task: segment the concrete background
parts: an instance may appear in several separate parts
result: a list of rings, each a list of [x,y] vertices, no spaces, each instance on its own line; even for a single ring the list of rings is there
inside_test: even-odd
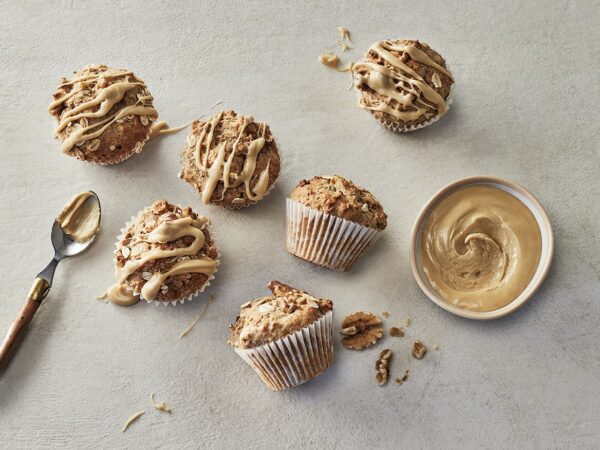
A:
[[[93,188],[103,201],[103,229],[89,253],[61,264],[51,292],[11,366],[0,377],[0,448],[35,448],[598,448],[600,444],[600,237],[599,74],[600,69],[599,4],[588,2],[452,2],[444,1],[264,2],[33,2],[0,1],[0,85],[2,156],[0,167],[0,272],[3,276],[0,324],[3,333],[18,311],[34,277],[51,258],[50,227],[54,216],[73,193]],[[260,205],[238,213],[203,206],[191,188],[176,177],[184,133],[151,142],[142,154],[114,168],[88,165],[62,155],[52,136],[53,122],[46,109],[60,78],[92,62],[131,68],[148,83],[162,118],[177,126],[210,111],[214,101],[270,124],[285,162],[277,189]],[[556,244],[554,264],[544,287],[524,309],[501,321],[480,324],[450,315],[426,299],[413,280],[408,261],[409,232],[419,209],[436,190],[457,178],[479,174],[503,175],[526,186],[545,205],[554,225]],[[352,352],[337,346],[335,364],[323,377],[285,393],[270,392],[226,343],[228,328],[242,302],[265,294],[265,283],[276,278],[335,301],[337,323],[354,310],[389,311],[388,327],[413,319],[405,339],[388,339],[368,351]],[[94,300],[113,280],[112,249],[120,227],[137,211],[160,196],[210,215],[220,239],[222,264],[210,292],[216,298],[203,319],[184,340],[177,337],[203,308],[206,296],[174,309],[143,304],[123,309]],[[342,56],[357,59],[373,41],[401,37],[422,38],[445,56],[456,76],[455,101],[447,117],[428,129],[407,136],[391,135],[355,105],[355,94],[347,91],[348,77],[320,66],[316,56],[334,45],[340,24],[350,29],[356,49]],[[284,199],[301,177],[340,173],[369,188],[382,202],[390,218],[386,234],[350,274],[334,273],[295,259],[284,251]],[[395,351],[392,377],[409,369],[412,377],[403,385],[376,386],[374,364],[379,352],[387,346]],[[414,338],[442,346],[418,362],[409,356],[408,348]],[[174,407],[171,416],[151,410],[150,393]],[[131,413],[148,412],[124,434],[119,430]]]

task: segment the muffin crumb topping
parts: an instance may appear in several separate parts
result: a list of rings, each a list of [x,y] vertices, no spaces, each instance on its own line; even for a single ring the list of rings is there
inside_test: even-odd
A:
[[[230,325],[231,335],[228,342],[232,346],[242,348],[253,348],[291,334],[311,324],[333,309],[332,300],[316,298],[301,290],[293,288],[277,281],[271,281],[268,286],[273,295],[244,303],[240,308],[240,313],[235,324]]]
[[[351,221],[370,228],[381,230],[385,229],[387,225],[387,216],[378,200],[367,190],[356,185],[346,178],[334,174],[334,176],[317,176],[309,180],[302,180],[290,195],[291,199],[309,207],[334,216]]]
[[[182,154],[183,166],[180,177],[192,185],[200,194],[204,204],[215,203],[227,208],[238,208],[251,205],[264,198],[279,175],[280,163],[278,150],[269,128],[265,123],[256,123],[253,117],[239,115],[233,110],[219,112],[206,121],[198,120],[193,122],[191,133],[188,137]]]

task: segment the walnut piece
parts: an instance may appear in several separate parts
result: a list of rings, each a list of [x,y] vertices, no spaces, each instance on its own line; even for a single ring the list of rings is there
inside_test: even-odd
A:
[[[391,336],[394,337],[404,337],[405,335],[404,331],[400,328],[396,327],[391,327],[389,331]]]
[[[389,349],[384,349],[380,354],[379,358],[376,363],[376,379],[377,383],[381,386],[386,385],[390,377],[389,372],[389,366],[392,355],[392,351]]]
[[[361,350],[375,344],[383,335],[382,322],[380,318],[370,313],[364,312],[358,312],[346,317],[342,323],[342,327],[341,334],[343,334],[342,343],[346,348],[350,349]]]
[[[420,360],[424,357],[427,351],[427,349],[425,346],[421,341],[418,340],[413,343],[412,349],[412,353],[413,357]]]
[[[397,378],[395,379],[395,383],[400,385],[404,383],[408,379],[409,375],[409,371],[407,370],[406,369],[405,373],[402,378]]]

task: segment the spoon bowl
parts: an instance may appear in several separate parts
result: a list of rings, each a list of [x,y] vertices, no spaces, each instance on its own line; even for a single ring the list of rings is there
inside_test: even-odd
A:
[[[61,260],[66,257],[70,257],[80,254],[90,247],[96,237],[96,233],[88,240],[84,242],[79,242],[69,235],[62,227],[58,220],[55,220],[51,232],[51,239],[55,253],[55,259]],[[89,191],[92,195],[87,198],[82,206],[84,207],[97,206],[98,214],[98,222],[101,223],[101,207],[99,199],[96,193],[92,191]]]

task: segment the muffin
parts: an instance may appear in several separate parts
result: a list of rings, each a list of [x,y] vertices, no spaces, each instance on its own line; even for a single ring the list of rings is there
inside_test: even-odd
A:
[[[124,285],[126,289],[146,300],[165,304],[185,301],[204,289],[214,277],[219,262],[217,246],[208,228],[209,219],[194,212],[189,208],[182,208],[163,200],[157,200],[150,206],[142,210],[124,229],[116,245],[115,257],[117,286]]]
[[[323,372],[332,364],[333,358],[332,324],[333,306],[331,300],[315,298],[303,291],[291,287],[277,281],[271,281],[268,286],[273,295],[242,304],[240,314],[235,324],[230,325],[231,336],[228,342],[235,350],[259,375],[268,387],[274,390],[281,390],[296,386],[314,378]]]
[[[355,81],[355,86],[359,93],[359,107],[369,111],[385,127],[395,132],[409,132],[423,127],[436,121],[447,113],[450,102],[450,91],[454,80],[446,65],[444,58],[426,44],[418,41],[401,39],[376,42],[370,47],[363,60],[354,64],[352,69]]]
[[[87,67],[75,73],[71,79],[64,78],[53,96],[54,100],[49,107],[50,114],[59,122],[54,134],[60,139],[62,152],[81,160],[103,165],[120,163],[136,153],[140,153],[149,136],[154,121],[158,115],[153,106],[153,98],[142,80],[128,70],[110,68],[104,65]]]
[[[316,264],[336,270],[349,271],[354,264],[380,236],[387,225],[387,216],[378,200],[368,191],[356,185],[345,177],[335,176],[318,176],[308,180],[302,180],[286,200],[287,229],[286,236],[286,247],[289,252],[298,257]]]
[[[268,125],[255,122],[252,116],[239,116],[235,111],[220,111],[207,121],[195,120],[182,153],[182,168],[179,177],[188,182],[200,195],[204,204],[213,203],[228,209],[239,209],[256,203],[267,195],[279,176],[280,168],[280,159],[278,150]]]

